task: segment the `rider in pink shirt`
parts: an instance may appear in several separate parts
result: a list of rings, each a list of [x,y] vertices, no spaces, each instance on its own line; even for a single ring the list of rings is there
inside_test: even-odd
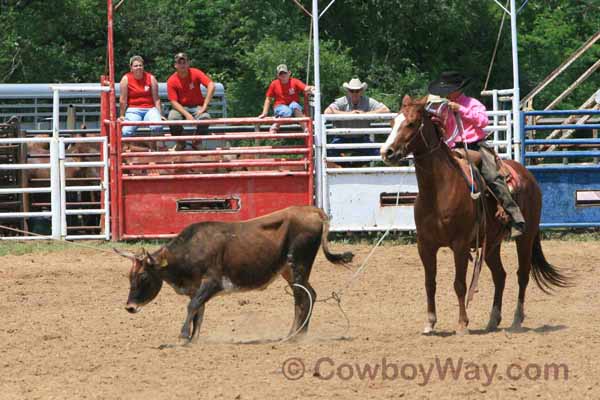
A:
[[[514,238],[523,234],[525,227],[525,222],[519,207],[512,197],[504,179],[499,173],[496,163],[494,150],[485,143],[486,134],[483,128],[489,124],[485,106],[477,100],[462,94],[463,89],[469,84],[470,80],[457,72],[442,72],[440,78],[430,83],[428,89],[431,94],[444,97],[448,100],[448,107],[451,111],[445,121],[446,137],[448,146],[452,148],[457,145],[461,147],[465,146],[471,150],[478,151],[481,156],[481,174],[494,194],[511,218],[511,234]],[[462,127],[458,126],[454,113],[459,114]]]
[[[488,119],[485,106],[476,99],[466,96],[462,92],[457,92],[453,95],[452,93],[447,96],[450,109],[459,113],[463,126],[462,138],[459,134],[452,140],[448,144],[451,148],[454,147],[456,142],[461,142],[464,140],[467,144],[481,141],[485,139],[487,135],[483,129],[488,125]],[[447,119],[445,124],[446,134],[449,138],[456,129],[456,121],[452,112]]]

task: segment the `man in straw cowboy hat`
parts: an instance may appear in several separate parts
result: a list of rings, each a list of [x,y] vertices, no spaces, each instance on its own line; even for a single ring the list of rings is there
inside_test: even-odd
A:
[[[522,213],[510,193],[504,179],[498,172],[496,163],[494,150],[485,143],[487,134],[483,128],[489,124],[485,106],[477,100],[464,94],[463,89],[467,87],[471,80],[460,73],[455,71],[441,72],[440,77],[429,84],[428,89],[431,94],[446,98],[448,102],[448,107],[452,112],[448,113],[444,121],[441,121],[445,128],[448,146],[452,148],[459,144],[462,148],[464,144],[468,149],[478,151],[481,156],[481,173],[488,185],[511,218],[511,236],[516,237],[523,234],[525,223]],[[459,116],[459,120],[455,119],[455,114]]]
[[[386,113],[390,112],[389,108],[384,104],[364,94],[368,86],[366,82],[361,82],[359,78],[355,77],[348,82],[344,82],[342,86],[346,91],[346,95],[337,99],[326,108],[324,114],[351,114],[374,113]],[[371,142],[369,135],[358,135],[354,136],[335,136],[332,141],[332,144],[349,143],[360,143]],[[348,120],[346,121],[335,121],[333,125],[337,128],[370,128],[370,120]],[[374,155],[379,155],[378,149],[364,149],[356,152],[359,155],[363,155],[367,156]],[[329,155],[338,156],[347,151],[341,150],[333,149],[329,151]]]

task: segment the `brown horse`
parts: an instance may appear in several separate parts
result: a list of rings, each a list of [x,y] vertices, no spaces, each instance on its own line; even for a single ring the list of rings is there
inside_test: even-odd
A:
[[[481,196],[486,206],[485,224],[478,223],[477,214],[478,201],[471,198],[468,186],[461,170],[449,147],[445,144],[442,130],[435,125],[425,107],[427,98],[415,100],[405,95],[400,112],[396,119],[392,133],[381,150],[382,157],[387,163],[394,164],[413,153],[419,191],[414,207],[418,249],[425,271],[428,319],[424,330],[425,334],[432,333],[437,320],[435,303],[437,254],[440,247],[450,247],[453,251],[455,266],[454,288],[459,301],[459,326],[457,333],[468,333],[468,320],[465,303],[467,268],[470,257],[469,250],[474,247],[478,229],[480,237],[484,238],[485,261],[491,271],[495,288],[494,299],[487,330],[496,330],[501,322],[502,299],[506,275],[502,264],[500,252],[502,240],[509,232],[507,226],[495,218],[496,200],[489,196]],[[542,251],[539,229],[541,209],[541,191],[532,174],[520,164],[514,161],[506,161],[520,175],[521,187],[516,200],[526,220],[526,230],[516,241],[518,256],[518,280],[519,286],[518,301],[511,329],[519,330],[524,319],[525,293],[531,274],[541,290],[547,293],[553,286],[560,287],[568,286],[569,280],[547,261]]]

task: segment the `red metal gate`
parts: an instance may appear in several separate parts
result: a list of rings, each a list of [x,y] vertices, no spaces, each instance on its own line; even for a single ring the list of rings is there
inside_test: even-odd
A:
[[[205,221],[240,221],[260,216],[293,205],[313,205],[313,184],[312,125],[309,118],[276,119],[279,124],[288,124],[278,133],[268,133],[268,126],[274,119],[240,118],[199,121],[171,121],[162,125],[210,125],[211,133],[207,135],[165,136],[150,136],[146,133],[130,138],[121,138],[121,127],[127,125],[146,127],[157,123],[118,123],[115,135],[111,140],[112,202],[113,239],[162,238],[174,236],[191,223]],[[176,141],[194,146],[194,150],[170,151]],[[168,132],[168,126],[163,126],[163,132]]]

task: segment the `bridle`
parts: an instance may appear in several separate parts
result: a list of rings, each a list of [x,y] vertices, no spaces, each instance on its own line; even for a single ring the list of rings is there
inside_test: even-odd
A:
[[[426,115],[424,114],[421,118],[421,123],[417,131],[418,135],[413,135],[410,140],[406,144],[406,149],[412,146],[417,139],[421,139],[427,149],[427,152],[418,155],[413,153],[413,160],[423,159],[430,156],[435,152],[440,149],[442,143],[442,139],[438,136],[438,142],[433,146],[430,145],[429,142],[423,133]],[[424,113],[431,114],[426,105],[424,109]],[[434,129],[438,129],[435,126],[434,124]],[[406,160],[406,157],[401,158]]]

